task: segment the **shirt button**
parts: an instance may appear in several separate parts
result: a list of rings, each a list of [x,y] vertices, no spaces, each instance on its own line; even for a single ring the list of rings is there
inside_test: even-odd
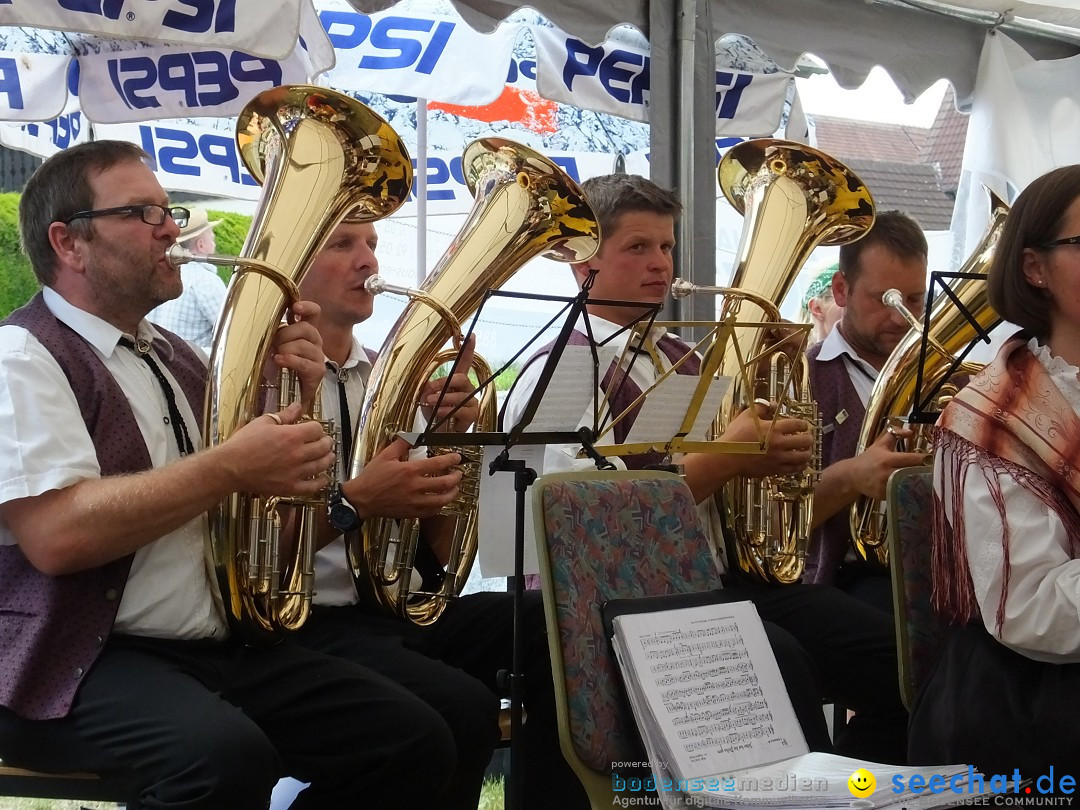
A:
[[[105,593],[105,598],[109,601],[114,601],[117,599],[118,593],[115,588],[109,588]]]
[[[80,667],[76,667],[74,671],[74,679],[80,679],[83,675],[84,670]]]

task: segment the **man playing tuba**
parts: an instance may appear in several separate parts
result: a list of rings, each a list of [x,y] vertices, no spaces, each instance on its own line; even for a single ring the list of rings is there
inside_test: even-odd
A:
[[[821,709],[822,691],[833,701],[856,711],[855,719],[837,733],[835,751],[849,756],[891,763],[904,763],[907,717],[900,700],[891,619],[835,589],[797,584],[778,588],[761,587],[724,573],[724,592],[733,601],[752,600],[762,616],[810,749],[832,750]],[[617,174],[589,179],[582,184],[605,235],[599,251],[590,261],[571,265],[579,284],[593,274],[592,298],[657,304],[666,300],[673,279],[674,222],[682,207],[675,195],[640,176]],[[777,419],[766,455],[695,453],[680,457],[688,484],[699,504],[705,504],[734,476],[760,477],[802,471],[811,459],[812,438],[803,419]],[[642,391],[661,374],[653,362],[667,370],[690,349],[674,335],[659,335],[650,357],[641,357],[634,363],[629,380]],[[593,333],[602,341],[642,313],[631,308],[588,306]],[[504,427],[515,425],[536,384],[542,362],[527,364],[507,401]],[[577,446],[547,446],[544,470],[553,471],[590,467],[593,462],[579,459]],[[732,421],[720,439],[730,441],[756,441],[756,427],[746,411]],[[657,460],[629,455],[618,462],[638,469]],[[578,331],[573,341],[587,344],[586,332]],[[638,394],[620,393],[628,406]],[[697,373],[684,362],[678,372]],[[592,406],[580,424],[590,424]],[[713,548],[723,548],[721,539],[713,537]],[[611,403],[614,414],[624,410],[618,403]],[[727,568],[721,554],[717,565]]]
[[[813,515],[815,529],[808,555],[804,582],[833,585],[892,615],[891,583],[887,570],[873,570],[857,558],[852,547],[848,507],[860,494],[883,501],[888,476],[898,468],[923,464],[923,454],[895,451],[896,440],[911,434],[905,428],[886,431],[861,454],[854,454],[867,403],[880,369],[910,328],[898,311],[882,303],[882,294],[893,287],[901,292],[906,307],[918,318],[925,307],[928,247],[923,231],[913,219],[897,210],[879,213],[870,231],[860,240],[841,246],[839,268],[832,281],[834,300],[845,309],[841,320],[825,340],[808,351],[811,389],[819,405],[823,426],[821,479],[815,493]]]
[[[458,454],[413,457],[404,439],[393,440],[351,480],[341,483],[341,502],[316,559],[314,607],[310,618],[293,638],[301,645],[358,663],[385,676],[425,706],[439,727],[439,740],[456,766],[454,775],[434,807],[476,810],[484,774],[499,736],[496,674],[511,665],[513,636],[512,593],[479,593],[455,599],[434,624],[418,625],[361,604],[353,581],[342,532],[366,518],[423,518],[417,566],[426,577],[438,577],[446,560],[442,558],[439,510],[455,499],[461,477]],[[341,426],[343,439],[356,427],[375,356],[355,339],[352,328],[372,315],[373,297],[363,285],[378,272],[377,235],[374,225],[348,218],[332,232],[300,284],[301,295],[323,307],[318,324],[327,361],[323,389],[324,413]],[[586,808],[586,798],[560,752],[542,603],[538,593],[528,593],[524,607],[524,705],[528,718],[522,731],[523,808]],[[476,420],[478,410],[466,372],[451,377],[439,412],[426,415],[439,420],[455,408],[456,428],[465,430]],[[469,369],[472,356],[472,343],[463,347],[458,368]],[[338,464],[340,479],[347,477],[349,452],[342,452]],[[421,395],[421,405],[433,404],[440,385]]]

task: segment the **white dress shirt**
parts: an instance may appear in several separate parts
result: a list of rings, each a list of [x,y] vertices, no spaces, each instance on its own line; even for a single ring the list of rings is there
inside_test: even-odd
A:
[[[517,424],[539,380],[547,358],[543,358],[532,363],[521,373],[506,401],[503,421],[504,427],[508,430]],[[548,444],[545,448],[543,473],[551,473],[595,469],[595,463],[592,459],[579,457],[580,444]],[[721,572],[725,571],[724,546],[714,499],[710,497],[698,504],[698,511],[716,558],[717,565]],[[655,383],[662,372],[656,368],[649,357],[638,355],[630,371],[629,378],[643,391]],[[591,315],[589,319],[595,340],[602,344],[624,327]],[[598,389],[578,424],[591,428],[595,402],[603,399],[603,392]],[[624,335],[614,339],[611,345],[617,346],[615,357],[619,358],[632,333],[627,329]],[[663,328],[654,327],[648,336],[654,343],[667,333]],[[619,457],[610,456],[606,459],[620,469],[626,470],[625,462]],[[670,368],[672,364],[663,352],[657,352],[664,371]],[[584,321],[579,321],[577,329],[585,334]],[[558,392],[549,389],[544,396],[557,396]],[[599,369],[600,377],[604,376],[606,369]],[[628,355],[627,361],[623,363],[624,369],[632,355]]]
[[[82,480],[102,477],[97,455],[69,383],[53,356],[24,328],[8,325],[0,327],[0,504],[71,486]],[[206,516],[202,515],[137,550],[114,624],[114,631],[143,636],[187,639],[226,636],[227,628],[210,571]],[[75,307],[50,288],[43,289],[44,303],[57,318],[77,332],[100,358],[129,401],[154,468],[161,467],[180,458],[173,429],[166,421],[168,410],[161,387],[146,363],[130,350],[117,344],[124,334],[101,319]],[[202,446],[195,416],[182,391],[159,357],[172,348],[145,319],[139,325],[137,337],[154,341],[152,352],[176,393],[176,402],[197,451]],[[11,545],[18,541],[0,519],[0,543]]]
[[[323,419],[332,419],[340,431],[341,423],[339,385],[344,384],[350,411],[350,427],[355,433],[372,366],[360,341],[354,337],[348,358],[342,366],[327,369],[322,391]],[[315,581],[313,603],[324,606],[337,606],[355,604],[358,599],[347,558],[344,538],[342,535],[318,551],[315,558]],[[344,458],[344,453],[339,450],[337,463],[338,479],[344,481],[348,472],[349,459]]]
[[[1054,663],[1080,662],[1080,559],[1073,557],[1069,535],[1060,519],[1035,496],[1020,486],[1010,475],[968,465],[962,499],[966,550],[976,598],[987,630],[1006,646],[1032,659]],[[1067,402],[1080,414],[1080,370],[1053,356],[1033,338],[1028,347],[1048,371]],[[1003,520],[991,496],[985,476],[995,476],[1006,506],[1010,540],[1009,553],[1011,568],[1003,624],[999,632],[996,621],[1003,582]],[[951,483],[946,475],[945,490],[936,489],[950,524],[954,523]],[[952,469],[952,452],[939,448],[934,463]]]
[[[824,362],[843,356],[848,375],[865,408],[879,372],[871,365],[860,358],[844,337],[839,328],[833,328],[827,337],[822,341],[820,350],[817,359]]]

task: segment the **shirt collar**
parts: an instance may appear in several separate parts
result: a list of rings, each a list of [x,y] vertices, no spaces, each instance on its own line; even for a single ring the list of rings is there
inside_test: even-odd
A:
[[[625,330],[624,334],[629,335],[632,330],[594,315],[589,315],[588,319],[592,329],[592,336],[598,344],[602,344],[621,330]],[[664,327],[653,326],[647,336],[655,343],[669,333]],[[579,320],[576,329],[584,334],[588,334],[585,328],[585,320],[583,315]]]
[[[362,372],[370,372],[371,366],[371,362],[362,342],[354,335],[353,335],[349,353],[344,363],[340,366],[327,358],[327,361],[333,368],[348,371],[357,368]]]
[[[70,303],[61,295],[50,287],[44,287],[42,293],[47,308],[63,323],[73,330],[106,359],[112,356],[122,338],[127,337],[136,340],[143,339],[153,344],[157,353],[167,361],[174,355],[172,346],[151,323],[144,319],[140,321],[136,335],[127,335],[116,327],[102,319]]]

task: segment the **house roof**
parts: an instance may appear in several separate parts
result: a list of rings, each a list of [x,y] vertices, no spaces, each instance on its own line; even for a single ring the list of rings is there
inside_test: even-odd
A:
[[[897,209],[909,214],[927,231],[949,230],[955,201],[941,189],[936,168],[928,164],[852,158],[844,161],[849,168],[857,174],[873,195],[878,211]]]

